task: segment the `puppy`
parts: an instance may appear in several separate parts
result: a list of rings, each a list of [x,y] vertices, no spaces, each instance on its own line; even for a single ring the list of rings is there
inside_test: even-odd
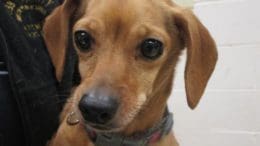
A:
[[[217,52],[215,43],[210,34],[192,12],[177,5],[170,0],[65,0],[63,4],[55,9],[51,15],[47,17],[44,27],[44,37],[53,63],[56,70],[57,79],[61,80],[63,72],[66,49],[71,38],[79,58],[78,68],[82,80],[79,86],[75,88],[62,113],[60,126],[49,145],[54,146],[157,146],[178,146],[171,130],[172,126],[171,114],[167,110],[167,99],[171,92],[175,67],[182,50],[187,47],[187,59],[185,71],[185,84],[188,106],[194,110],[203,93],[217,61]]]

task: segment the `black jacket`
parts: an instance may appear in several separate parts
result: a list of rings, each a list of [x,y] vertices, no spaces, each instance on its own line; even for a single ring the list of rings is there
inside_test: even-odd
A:
[[[73,78],[76,61],[75,53],[72,48],[68,48],[68,55],[67,53],[65,72],[62,83],[60,85],[56,80],[54,74],[54,69],[52,65],[40,33],[45,16],[49,14],[53,8],[59,4],[58,0],[54,1],[44,0],[32,0],[28,2],[27,0],[17,0],[17,3],[10,1],[0,1],[0,62],[4,59],[7,68],[0,67],[0,146],[44,146],[47,140],[51,138],[58,125],[58,117],[63,104],[69,93],[70,89],[73,84]],[[6,70],[9,74],[6,73],[1,75],[1,71]]]

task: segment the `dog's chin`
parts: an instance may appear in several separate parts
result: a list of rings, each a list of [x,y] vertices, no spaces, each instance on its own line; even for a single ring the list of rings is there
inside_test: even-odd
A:
[[[111,124],[112,125],[103,125],[88,123],[86,123],[87,128],[94,131],[101,133],[107,133],[118,132],[122,130],[123,129],[122,127],[118,127]]]
[[[85,124],[88,129],[101,133],[113,133],[122,132],[129,124],[130,123],[132,122],[133,118],[133,117],[129,118],[125,118],[124,122],[121,121],[123,121],[122,119],[124,118],[120,118],[120,122],[116,120],[115,119],[110,122],[109,123],[104,125],[102,124],[98,124],[85,121]]]

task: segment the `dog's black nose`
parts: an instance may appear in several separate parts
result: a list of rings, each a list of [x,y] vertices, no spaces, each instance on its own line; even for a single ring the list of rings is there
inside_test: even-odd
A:
[[[110,94],[105,90],[101,90],[103,89],[99,90],[94,90],[88,93],[82,97],[79,103],[79,108],[83,116],[86,121],[95,124],[101,124],[103,125],[108,123],[114,117],[119,105],[117,100],[118,98]]]

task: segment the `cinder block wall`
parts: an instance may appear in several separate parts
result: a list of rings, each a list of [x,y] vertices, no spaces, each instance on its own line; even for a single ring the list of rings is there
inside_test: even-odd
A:
[[[185,55],[183,55],[177,69],[173,92],[170,98],[169,105],[170,109],[174,112],[175,120],[174,130],[177,138],[181,146],[260,146],[260,0],[195,0],[194,11],[196,14],[209,30],[217,42],[219,54],[219,59],[216,70],[210,81],[207,89],[198,107],[193,111],[188,108],[185,97],[183,74],[185,62]]]

